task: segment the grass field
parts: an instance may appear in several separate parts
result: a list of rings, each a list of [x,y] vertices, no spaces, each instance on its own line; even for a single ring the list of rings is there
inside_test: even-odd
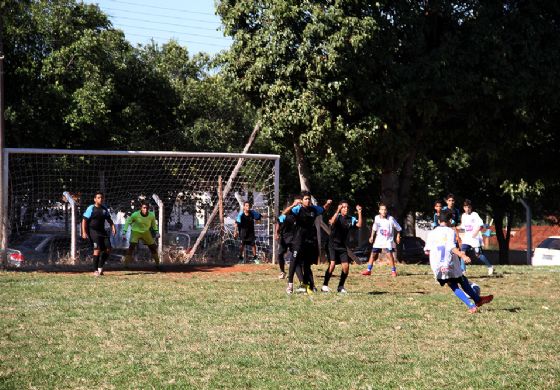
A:
[[[98,279],[86,274],[2,272],[0,276],[0,389],[53,388],[198,388],[386,389],[483,388],[560,389],[560,268],[497,267],[498,276],[486,277],[484,267],[471,266],[469,277],[481,286],[483,293],[495,293],[495,301],[472,316],[450,290],[435,283],[427,266],[400,266],[400,277],[391,280],[388,267],[378,267],[370,278],[357,274],[363,267],[353,266],[347,285],[350,294],[343,296],[336,293],[288,296],[272,265],[261,265],[248,272],[213,273],[209,272],[160,273],[118,271]],[[316,279],[321,283],[324,266],[314,267]],[[337,287],[338,267],[330,287]]]

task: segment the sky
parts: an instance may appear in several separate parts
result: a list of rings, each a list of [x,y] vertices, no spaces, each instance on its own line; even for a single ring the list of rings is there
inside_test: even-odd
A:
[[[223,36],[223,29],[220,19],[215,13],[214,0],[84,0],[84,3],[97,4],[104,13],[108,15],[114,27],[121,30],[125,33],[126,39],[134,45],[149,43],[151,39],[160,44],[166,43],[171,39],[178,41],[182,46],[186,46],[191,55],[200,52],[214,54],[229,47],[232,39]]]

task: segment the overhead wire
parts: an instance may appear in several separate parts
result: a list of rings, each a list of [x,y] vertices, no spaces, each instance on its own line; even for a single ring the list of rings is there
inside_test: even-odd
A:
[[[164,29],[155,27],[158,25],[163,26],[180,27],[183,29],[214,31],[218,32],[221,25],[220,20],[214,21],[169,15],[148,12],[138,11],[134,9],[129,10],[107,7],[103,7],[97,2],[97,6],[109,16],[113,21],[114,28],[121,29],[126,35],[165,41],[176,37],[166,37],[152,36],[145,34],[151,30],[176,35],[179,39],[174,40],[191,44],[206,45],[225,49],[229,47],[232,39],[223,36],[175,31],[176,29]],[[216,14],[186,10],[182,9],[168,7],[164,7],[131,1],[117,0],[106,0],[121,5],[132,5],[135,7],[141,7],[158,10],[172,11],[176,14],[179,13],[189,15],[196,14],[216,17]],[[173,23],[168,21],[171,20],[178,20],[186,22],[191,22],[209,25],[214,25],[216,28],[188,25],[184,23]],[[195,37],[213,40],[213,43],[182,39],[188,37]],[[151,16],[157,18],[162,18],[165,20],[152,20],[133,16],[140,15]],[[126,29],[142,29],[144,34],[129,32],[123,30]],[[154,25],[154,27],[148,26],[137,26],[135,22]],[[127,16],[119,16],[116,12],[125,12]],[[121,21],[128,21],[133,23],[122,24]],[[128,14],[134,14],[129,17]]]
[[[148,5],[140,3],[128,1],[114,0],[107,0],[109,1],[122,4],[126,4],[131,5],[154,9],[167,10],[177,12],[194,14],[207,15],[215,16],[217,14],[204,12],[186,10],[182,9],[164,7],[152,5]]]
[[[142,15],[157,17],[161,17],[169,19],[185,21],[191,21],[210,24],[216,25],[218,24],[214,21],[203,20],[197,19],[189,19],[187,18],[168,15],[157,14],[145,12],[118,9],[107,7],[103,8],[103,10],[105,10],[115,12],[124,12]]]
[[[150,28],[150,30],[154,31],[165,32],[169,33],[176,34],[186,35],[199,37],[212,39],[227,40],[229,38],[212,36],[200,34],[187,32],[181,32],[177,31],[169,30],[154,28]],[[134,26],[123,24],[119,24],[119,26],[123,27],[139,29],[144,29],[145,31],[145,28],[140,26]]]

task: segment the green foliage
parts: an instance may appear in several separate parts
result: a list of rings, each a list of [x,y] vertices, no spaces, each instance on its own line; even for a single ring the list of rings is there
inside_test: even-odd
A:
[[[191,57],[185,48],[172,41],[161,46],[154,44],[134,48],[125,40],[122,32],[113,28],[105,15],[95,6],[68,0],[7,2],[2,13],[2,27],[5,43],[7,145],[13,147],[49,147],[58,148],[240,151],[254,124],[254,110],[212,69],[214,65],[208,55],[200,53]]]

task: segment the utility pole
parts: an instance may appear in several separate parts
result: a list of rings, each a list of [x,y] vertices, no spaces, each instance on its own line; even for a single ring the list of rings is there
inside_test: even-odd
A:
[[[8,186],[8,183],[4,183],[3,177],[4,177],[3,171],[4,167],[4,117],[4,72],[3,31],[4,26],[2,18],[0,16],[0,269],[6,269],[7,265],[7,243],[8,239],[7,234],[7,216],[6,214],[7,210],[5,206],[7,199],[4,199],[4,186]]]

